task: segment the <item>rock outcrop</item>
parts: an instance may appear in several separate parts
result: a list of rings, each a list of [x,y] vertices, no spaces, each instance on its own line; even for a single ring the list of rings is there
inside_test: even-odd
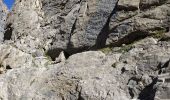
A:
[[[94,45],[96,41],[97,37],[113,11],[116,5],[117,1],[118,0],[99,0],[101,1],[93,0],[94,1],[88,0],[64,0],[64,1],[34,0],[24,1],[26,0],[21,0],[16,2],[12,12],[13,13],[12,18],[9,18],[13,28],[12,36],[12,40],[16,41],[15,45],[20,48],[27,52],[31,52],[31,53],[38,48],[44,48],[48,52],[49,50],[49,54],[54,55],[55,55],[56,52],[56,56],[63,50],[70,54],[72,54],[83,50]],[[21,41],[23,41],[28,45],[23,46],[22,44],[17,43]],[[32,46],[31,40],[32,41],[36,42],[36,46]],[[31,47],[30,49],[27,47]]]
[[[8,11],[5,5],[4,5],[2,0],[0,0],[0,42],[3,42],[4,38],[5,28],[7,15]]]
[[[16,0],[14,5],[12,11],[8,12],[2,2],[0,0],[0,10],[2,9],[4,13],[0,13],[0,31],[2,43],[0,45],[0,99],[5,100],[159,100],[170,99],[169,92],[170,94],[170,31],[170,0]]]
[[[133,99],[146,100],[154,100],[169,99],[169,88],[170,84],[169,79],[170,79],[169,72],[170,74],[169,57],[169,42],[160,42],[156,39],[152,38],[147,38],[132,45],[131,44],[132,48],[128,50],[123,47],[117,50],[114,49],[107,54],[105,54],[100,51],[90,51],[76,54],[71,56],[64,62],[56,64],[47,64],[46,67],[35,67],[34,65],[31,67],[23,66],[20,68],[14,68],[8,71],[0,76],[1,83],[0,87],[1,89],[0,93],[0,97],[4,100],[23,99],[27,100],[31,99],[35,100],[39,100],[43,99],[48,100],[104,100],[129,100]],[[126,49],[128,51],[122,51]]]
[[[169,0],[147,0],[133,0],[135,1],[127,0],[90,0],[63,0],[65,1],[34,0],[24,1],[26,0],[16,1],[13,11],[12,18],[9,18],[12,24],[13,29],[12,36],[12,40],[16,41],[14,44],[19,48],[27,52],[31,53],[40,48],[43,48],[50,55],[54,58],[58,56],[61,51],[63,50],[69,54],[72,54],[86,50],[100,48],[106,45],[121,44],[129,42],[128,40],[133,41],[151,35],[165,32],[169,31],[169,24],[170,7]],[[33,45],[32,41],[34,41],[36,45]],[[20,43],[21,41],[25,44]]]
[[[113,44],[115,40],[116,41],[123,43],[124,42],[125,43],[132,42],[128,40],[130,40],[134,41],[147,36],[155,34],[161,34],[167,32],[169,32],[169,28],[170,16],[169,17],[170,11],[170,7],[169,0],[119,0],[116,13],[112,16],[109,26],[110,31],[109,36],[106,43],[109,44]]]

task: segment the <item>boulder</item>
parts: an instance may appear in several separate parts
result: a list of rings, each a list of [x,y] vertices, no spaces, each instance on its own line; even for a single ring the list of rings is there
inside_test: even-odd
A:
[[[134,1],[128,0],[119,0],[116,12],[115,13],[112,17],[109,26],[110,32],[107,39],[106,44],[113,44],[116,42],[122,41],[123,40],[127,40],[123,43],[128,43],[128,39],[133,41],[141,38],[145,38],[147,36],[158,34],[162,34],[169,31],[170,12],[169,0],[161,1],[163,0],[132,0]]]
[[[0,55],[0,67],[4,69],[5,70],[3,71],[8,70],[15,68],[26,67],[24,66],[28,67],[31,66],[32,62],[32,56],[23,52],[16,48],[9,45],[1,44],[0,47],[0,52],[1,50]]]
[[[12,33],[12,40],[15,41],[14,45],[23,50],[30,53],[42,47],[45,51],[49,52],[55,51],[56,55],[58,56],[62,50],[70,54],[76,53],[93,46],[97,44],[96,43],[98,36],[107,22],[113,11],[116,5],[117,1],[118,0],[67,0],[57,1],[55,0],[51,1],[47,0],[30,0],[28,1],[22,0],[20,1],[16,1],[12,11],[11,17],[7,19],[11,25],[13,30]]]

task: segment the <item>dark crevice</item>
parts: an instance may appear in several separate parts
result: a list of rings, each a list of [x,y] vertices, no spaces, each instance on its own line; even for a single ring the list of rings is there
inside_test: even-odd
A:
[[[122,46],[122,44],[130,44],[136,42],[134,41],[138,41],[147,37],[148,36],[148,32],[140,31],[136,31],[132,33],[131,33],[120,39],[116,42],[106,46],[107,47],[115,47],[119,46],[117,47]]]
[[[140,2],[139,8],[141,9],[139,10],[146,10],[151,8],[154,7],[160,6],[166,3],[168,0],[158,0],[160,1],[155,1],[155,2],[151,4],[147,3],[148,4]]]
[[[167,32],[167,27],[155,27],[153,28],[147,30],[149,31],[158,31]]]
[[[7,65],[6,68],[8,70],[12,69],[11,66]]]
[[[78,97],[78,99],[76,100],[86,100],[81,96],[81,92],[79,92]]]
[[[95,49],[98,48],[102,48],[106,45],[106,41],[108,37],[109,33],[110,35],[109,25],[111,18],[116,12],[117,10],[117,5],[119,1],[120,0],[118,0],[116,4],[115,5],[115,6],[112,11],[110,15],[107,20],[107,21],[103,28],[100,32],[97,38],[96,43],[94,47]]]
[[[154,78],[152,83],[144,88],[139,95],[138,99],[141,100],[154,100],[157,89],[158,88],[154,87],[157,82],[158,82],[158,78]]]
[[[121,74],[123,74],[126,70],[124,66],[121,70]]]
[[[68,59],[69,58],[70,54],[65,51],[64,52],[65,58]]]
[[[55,60],[58,56],[59,56],[62,51],[63,51],[66,59],[68,59],[71,55],[82,52],[83,51],[87,51],[87,48],[89,47],[76,48],[72,48],[70,47],[66,49],[56,48],[55,48],[48,50],[47,51],[46,55],[50,57],[54,62]],[[71,44],[70,43],[70,45],[71,45]]]
[[[119,41],[117,41],[105,46],[106,47],[118,47],[123,45],[121,44],[130,44],[136,42],[134,41],[138,41],[145,38],[149,36],[157,37],[157,35],[160,36],[158,35],[163,35],[164,32],[165,34],[166,30],[167,32],[169,28],[164,28],[156,27],[156,28],[145,30],[137,30],[128,34],[125,36],[119,39],[117,40]],[[115,30],[114,29],[118,28],[117,27],[117,26],[111,30],[111,32]],[[152,32],[154,33],[149,33]]]
[[[71,55],[85,51],[89,50],[88,49],[88,47],[85,47],[87,46],[77,48],[73,47],[72,43],[70,43],[70,45],[65,51],[69,53]]]
[[[166,62],[165,63],[162,67],[163,68],[167,68],[169,66],[170,62],[170,60],[169,60]]]
[[[157,3],[149,4],[144,4],[140,3],[140,7],[139,5],[140,10],[145,10],[149,9],[154,6],[159,6],[159,2],[155,2]]]
[[[76,100],[85,100],[81,95],[82,87],[78,93],[78,99]],[[76,90],[77,90],[77,89],[76,88]]]
[[[66,50],[60,49],[50,49],[52,50],[48,50],[46,54],[47,56],[51,57],[52,61],[55,61],[56,59],[62,51],[64,51],[64,55],[66,59],[69,58],[70,54],[65,51]]]
[[[133,89],[129,88],[128,88],[130,96],[132,97],[130,98],[134,98],[135,94],[133,93]]]
[[[162,63],[160,62],[157,67],[159,76],[162,72],[161,68],[162,70]]]
[[[11,27],[12,23],[11,23],[7,25],[5,29],[4,38],[4,42],[6,40],[10,40],[12,35],[13,28]]]
[[[162,65],[161,63],[160,63],[157,68],[158,68],[158,73],[159,75],[163,73],[166,73],[166,70],[163,69],[166,69],[168,66],[169,68],[170,60],[169,60],[167,61]]]
[[[158,70],[162,68],[162,63],[160,62],[157,67]]]
[[[165,32],[170,32],[170,27],[166,27],[165,30]]]
[[[77,19],[76,19],[72,27],[71,32],[69,35],[69,39],[68,43],[67,47],[68,45],[67,49],[68,48],[72,47],[71,38],[72,34],[73,35],[75,28],[76,30],[76,25]]]
[[[138,8],[133,6],[129,6],[127,7],[119,5],[117,8],[117,11],[134,11],[138,10]]]
[[[159,70],[158,72],[159,76],[162,72],[162,70]]]
[[[57,56],[58,57],[60,53],[62,50],[50,49],[52,50],[48,50],[46,54],[47,56],[51,57],[51,58],[54,62]]]
[[[76,25],[77,19],[76,19],[73,25],[71,31],[70,36],[70,38],[76,28]]]

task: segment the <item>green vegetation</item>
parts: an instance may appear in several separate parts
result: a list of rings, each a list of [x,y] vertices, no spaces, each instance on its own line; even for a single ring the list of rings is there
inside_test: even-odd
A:
[[[33,53],[31,54],[34,59],[35,57],[37,56]]]
[[[47,51],[44,51],[44,52],[43,56],[47,58],[47,60],[52,61],[53,61],[51,57],[49,56]],[[43,49],[42,48],[42,50],[43,50]]]
[[[118,52],[122,53],[127,52],[132,49],[134,48],[133,44],[130,44],[123,46],[118,50],[114,52]]]
[[[103,48],[99,50],[101,51],[105,54],[109,54],[107,53],[112,52],[112,48],[110,47],[105,47],[107,48]]]
[[[47,60],[52,61],[52,59],[46,52],[44,55],[45,58],[46,56]]]
[[[100,49],[100,51],[101,51],[105,54],[109,54],[111,52],[117,52],[122,53],[127,52],[132,49],[134,48],[134,47],[133,43],[120,47],[119,49],[114,50],[114,47],[108,47]]]
[[[153,32],[152,33],[152,37],[157,38],[162,38],[166,35],[163,34],[167,32],[166,31],[165,29],[160,29],[162,30],[157,30]]]

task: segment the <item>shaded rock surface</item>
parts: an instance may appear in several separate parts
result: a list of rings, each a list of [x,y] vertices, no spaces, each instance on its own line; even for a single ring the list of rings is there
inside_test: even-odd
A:
[[[6,12],[0,14],[0,26],[2,30],[2,44],[0,44],[0,99],[5,100],[155,100],[170,99],[169,95],[170,91],[170,34],[169,30],[170,16],[170,0],[16,0],[13,8],[11,12],[7,12],[5,7],[0,0],[0,8]]]
[[[62,50],[63,50],[69,54],[72,54],[86,50],[100,48],[106,45],[128,43],[128,40],[137,40],[153,34],[161,33],[169,31],[169,23],[170,7],[169,0],[146,0],[108,0],[65,0],[61,1],[51,0],[30,0],[28,1],[22,0],[16,2],[13,8],[12,14],[10,18],[8,18],[8,22],[12,24],[12,39],[17,47],[27,52],[32,53],[41,48],[45,50],[49,55],[53,55],[53,58],[57,57]]]
[[[118,41],[120,40],[119,39],[123,38],[125,43],[128,43],[131,38],[133,40],[154,34],[164,33],[165,32],[169,32],[170,11],[169,6],[170,8],[169,0],[132,0],[134,1],[128,0],[119,0],[119,2],[117,6],[117,12],[112,16],[109,29],[110,29],[110,33],[108,38],[106,44],[111,44],[115,42],[113,41]],[[130,35],[130,37],[127,37],[127,35]],[[120,41],[121,42],[122,42],[122,40]]]
[[[70,54],[75,53],[81,51],[86,48],[95,45],[95,44],[97,37],[105,24],[106,23],[108,18],[113,11],[116,5],[117,1],[118,0],[98,0],[100,1],[95,0],[91,1],[92,0],[65,0],[61,1],[51,0],[53,1],[45,0],[30,0],[28,1],[22,0],[20,1],[16,1],[15,5],[13,9],[11,18],[9,18],[9,22],[13,23],[12,24],[13,29],[14,29],[12,33],[13,34],[11,38],[17,42],[13,43],[19,48],[22,49],[27,52],[34,52],[32,51],[40,48],[40,47],[54,54],[55,52],[58,57],[59,51],[60,53],[63,49],[64,50]],[[19,42],[23,41],[26,45],[24,46]],[[32,42],[36,42],[36,45],[32,45],[31,41]],[[27,48],[30,47],[32,48]]]

